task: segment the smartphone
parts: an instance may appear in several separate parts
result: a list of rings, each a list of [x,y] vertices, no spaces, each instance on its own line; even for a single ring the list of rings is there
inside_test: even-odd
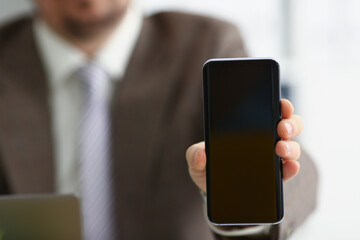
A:
[[[277,126],[281,118],[280,88],[279,77],[279,65],[274,59],[241,58],[229,59],[210,59],[203,65],[204,112],[205,134],[205,147],[207,159],[206,173],[207,185],[207,214],[210,221],[217,225],[235,225],[272,224],[280,222],[284,215],[283,198],[282,159],[275,152],[275,145],[280,139],[277,133]]]

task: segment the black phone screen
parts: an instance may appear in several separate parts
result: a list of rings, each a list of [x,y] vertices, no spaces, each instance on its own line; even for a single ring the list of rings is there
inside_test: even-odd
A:
[[[279,139],[276,128],[281,116],[279,82],[279,68],[277,62],[271,59],[214,59],[208,61],[204,66],[204,107],[205,129],[205,141],[207,160],[207,193],[208,215],[210,221],[217,224],[246,224],[275,223],[280,221],[283,216],[282,169],[282,161],[275,153],[275,144]]]

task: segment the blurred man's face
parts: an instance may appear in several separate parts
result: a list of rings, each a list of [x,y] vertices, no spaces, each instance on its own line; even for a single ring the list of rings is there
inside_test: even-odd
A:
[[[35,0],[37,4],[40,15],[54,28],[63,34],[69,35],[72,37],[81,38],[85,40],[110,28],[120,21],[126,10],[129,0]]]

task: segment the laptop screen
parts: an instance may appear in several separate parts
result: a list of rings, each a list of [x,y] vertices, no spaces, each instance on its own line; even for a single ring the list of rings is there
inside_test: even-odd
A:
[[[0,240],[10,240],[29,239],[46,240],[50,239],[55,240],[66,239],[81,240],[81,221],[79,203],[78,199],[71,195],[11,195],[0,197]]]

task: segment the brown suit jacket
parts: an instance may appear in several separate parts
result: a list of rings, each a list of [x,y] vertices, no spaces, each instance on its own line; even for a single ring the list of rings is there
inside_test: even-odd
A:
[[[161,13],[145,19],[141,33],[123,79],[118,84],[113,101],[113,146],[115,159],[113,168],[116,176],[116,196],[119,239],[209,239],[214,238],[208,227],[201,207],[202,203],[198,190],[189,178],[184,154],[188,146],[203,139],[202,104],[202,65],[207,59],[217,57],[240,57],[245,55],[243,44],[235,28],[227,23],[209,18],[177,13]],[[0,34],[0,194],[46,193],[55,191],[53,139],[51,129],[48,82],[45,77],[44,70],[33,35],[31,18],[24,18],[1,27]],[[286,185],[286,217],[281,224],[273,227],[270,235],[263,239],[276,239],[283,238],[289,230],[298,226],[312,210],[315,204],[316,174],[314,167],[306,154],[301,157],[302,171],[297,179]]]

